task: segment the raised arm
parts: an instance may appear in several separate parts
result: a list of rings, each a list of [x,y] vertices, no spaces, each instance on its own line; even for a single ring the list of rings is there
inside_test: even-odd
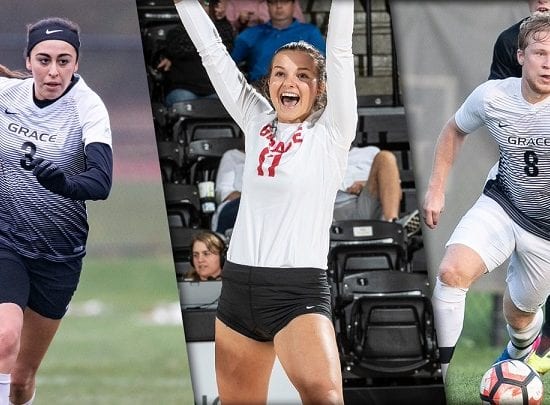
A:
[[[338,129],[340,138],[337,143],[347,148],[355,136],[357,121],[357,99],[355,85],[354,60],[352,49],[352,39],[354,20],[354,0],[332,0],[327,37],[326,50],[327,80],[327,105],[325,113],[329,114],[329,118]]]
[[[197,0],[175,0],[176,9],[187,32],[201,57],[203,64],[218,95],[224,106],[239,126],[244,129],[244,112],[252,106],[264,103],[260,108],[266,109],[265,99],[258,97],[257,93],[249,85],[224,46],[215,26],[200,4]]]
[[[465,140],[466,134],[458,128],[453,116],[444,126],[439,136],[436,146],[432,171],[424,201],[423,207],[424,221],[429,228],[434,229],[437,225],[445,204],[445,189],[448,176],[455,160]]]

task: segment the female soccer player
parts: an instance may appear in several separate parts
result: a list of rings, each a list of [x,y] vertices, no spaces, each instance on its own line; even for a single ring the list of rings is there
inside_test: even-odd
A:
[[[111,132],[107,111],[102,101],[77,74],[80,44],[79,26],[65,18],[46,18],[27,27],[26,67],[32,73],[27,77],[0,65],[0,122],[0,404],[31,404],[35,393],[35,374],[58,328],[77,285],[82,266],[88,230],[85,200],[106,199],[110,191],[112,174]]]
[[[323,57],[314,47],[302,42],[285,45],[274,54],[268,78],[269,100],[248,84],[222,45],[213,26],[197,1],[176,1],[177,12],[200,54],[214,86],[225,107],[244,131],[246,153],[241,202],[222,276],[223,285],[216,321],[216,371],[219,394],[222,404],[266,403],[268,383],[276,355],[305,404],[343,404],[340,363],[331,316],[330,295],[326,274],[330,227],[336,192],[345,173],[347,154],[356,129],[357,118],[352,47],[353,1],[332,1],[327,43],[326,70]]]

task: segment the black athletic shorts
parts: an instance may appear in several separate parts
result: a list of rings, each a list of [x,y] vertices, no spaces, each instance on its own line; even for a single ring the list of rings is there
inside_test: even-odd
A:
[[[248,337],[258,341],[272,341],[275,335],[291,321],[299,315],[311,313],[318,313],[332,319],[330,291],[328,284],[326,270],[314,268],[277,268],[255,267],[226,262],[222,272],[222,289],[218,306],[217,317],[230,328]]]
[[[23,310],[28,307],[42,316],[52,319],[61,319],[65,314],[79,281],[82,265],[82,258],[74,259],[67,262],[55,262],[42,259],[31,259],[21,255],[11,248],[0,243],[0,303],[14,303],[20,306]]]

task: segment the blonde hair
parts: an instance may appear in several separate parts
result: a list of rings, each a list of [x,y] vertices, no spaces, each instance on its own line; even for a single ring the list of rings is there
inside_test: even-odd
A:
[[[541,42],[550,37],[550,14],[546,13],[534,13],[533,15],[524,20],[520,26],[520,29],[518,37],[518,48],[523,51],[529,44],[529,39],[532,38],[536,42]]]

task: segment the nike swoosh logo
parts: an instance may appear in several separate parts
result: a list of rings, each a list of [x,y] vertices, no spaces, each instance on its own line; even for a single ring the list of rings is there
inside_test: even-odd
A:
[[[312,309],[316,306],[314,305],[312,306],[306,306],[306,308],[307,310]]]
[[[512,124],[509,124],[503,123],[499,121],[498,125],[500,129],[501,128],[502,128],[510,126]]]
[[[64,30],[59,29],[55,30],[51,30],[47,29],[46,31],[46,35],[49,35],[57,32],[61,32]]]
[[[9,111],[8,108],[5,108],[5,112],[4,110],[5,114],[13,115],[11,114],[17,114],[17,112]]]

